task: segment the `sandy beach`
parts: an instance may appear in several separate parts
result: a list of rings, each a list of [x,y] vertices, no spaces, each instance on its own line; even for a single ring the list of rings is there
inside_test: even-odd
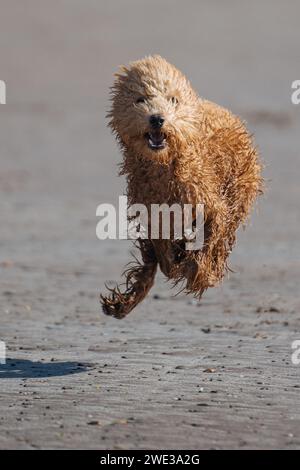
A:
[[[300,105],[291,104],[291,83],[299,77],[299,1],[236,2],[152,0],[151,5],[135,0],[105,2],[68,0],[58,2],[4,0],[0,2],[0,77],[7,85],[7,103],[0,106],[0,339],[6,343],[8,361],[0,367],[0,449],[202,449],[300,449],[300,365],[292,364],[292,342],[300,339],[299,252],[300,216],[299,155]],[[119,65],[157,52],[185,72],[200,95],[227,107],[247,121],[265,164],[266,193],[259,200],[246,230],[239,230],[237,245],[230,259],[231,272],[220,287],[208,291],[200,302],[175,292],[160,273],[148,298],[121,322],[102,315],[98,297],[107,281],[117,281],[130,258],[131,242],[122,240],[99,241],[96,237],[96,207],[103,202],[116,204],[125,187],[125,180],[117,176],[121,154],[104,118],[109,107],[109,88]]]

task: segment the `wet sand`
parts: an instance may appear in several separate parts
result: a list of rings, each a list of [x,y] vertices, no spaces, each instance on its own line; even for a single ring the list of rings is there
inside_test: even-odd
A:
[[[255,1],[247,5],[235,1],[219,2],[151,2],[151,7],[136,0],[106,2],[63,0],[56,6],[50,2],[29,0],[25,2],[0,2],[0,79],[7,81],[7,105],[0,105],[0,204],[1,224],[0,247],[0,339],[7,343],[7,365],[0,365],[0,448],[96,448],[100,449],[205,448],[288,448],[300,448],[300,367],[291,363],[292,341],[300,339],[299,296],[299,152],[300,106],[291,105],[291,82],[299,78],[299,2]],[[102,202],[115,203],[124,190],[124,180],[117,177],[118,148],[106,125],[105,114],[108,108],[108,89],[117,66],[150,53],[160,53],[185,72],[201,95],[228,107],[247,120],[265,162],[266,195],[260,199],[246,232],[241,229],[231,263],[233,271],[220,287],[207,292],[200,304],[182,295],[176,296],[161,274],[147,299],[122,322],[106,317],[100,311],[98,297],[107,280],[117,280],[130,257],[130,241],[97,241],[95,234],[97,205]]]

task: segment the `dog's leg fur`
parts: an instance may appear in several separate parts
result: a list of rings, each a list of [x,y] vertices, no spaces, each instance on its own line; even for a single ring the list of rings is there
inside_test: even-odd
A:
[[[121,292],[118,286],[113,289],[109,289],[111,293],[109,296],[100,296],[100,300],[102,305],[103,311],[106,315],[112,316],[118,319],[122,319],[139,303],[144,299],[151,288],[154,282],[155,275],[157,270],[157,261],[151,240],[139,240],[139,248],[141,252],[143,263],[139,263],[131,267],[124,272],[126,279],[125,284],[126,288],[124,292]]]
[[[185,288],[186,293],[192,293],[195,297],[200,298],[205,290],[213,286],[221,280],[226,269],[226,260],[230,252],[230,242],[228,238],[226,223],[226,209],[225,205],[220,204],[214,214],[209,214],[206,218],[204,230],[204,243],[201,250],[185,251],[182,260],[175,264],[171,273],[171,277],[175,280],[175,284],[185,281]]]
[[[216,215],[205,224],[205,237],[203,250],[193,251],[187,254],[185,259],[180,265],[179,271],[182,271],[183,276],[179,276],[181,281],[186,277],[186,292],[194,294],[195,297],[200,299],[204,291],[220,282],[228,270],[227,259],[234,245],[236,236],[235,232],[240,222],[239,218],[244,209],[237,204],[235,208],[228,208],[230,211],[230,223],[226,222],[226,215],[223,220]],[[247,206],[249,194],[244,197],[240,196],[240,202]],[[242,222],[247,213],[247,209],[242,217]],[[256,188],[253,192],[253,197],[256,196]],[[233,219],[236,214],[236,221]]]

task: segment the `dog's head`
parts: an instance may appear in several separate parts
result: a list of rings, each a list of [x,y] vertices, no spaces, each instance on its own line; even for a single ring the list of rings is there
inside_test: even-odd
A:
[[[168,160],[179,149],[185,147],[187,143],[197,139],[199,135],[200,118],[199,114],[200,104],[200,99],[184,75],[160,56],[153,56],[131,63],[129,67],[122,67],[120,73],[116,74],[116,79],[112,89],[112,108],[108,115],[111,127],[116,134],[122,145],[139,155],[156,160]]]

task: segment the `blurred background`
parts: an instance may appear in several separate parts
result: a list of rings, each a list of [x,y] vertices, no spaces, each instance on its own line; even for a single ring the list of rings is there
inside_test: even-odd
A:
[[[89,249],[95,258],[110,246],[124,250],[124,242],[100,243],[94,238],[95,209],[98,203],[114,201],[123,190],[123,181],[117,178],[117,165],[121,156],[106,124],[105,115],[109,107],[108,92],[118,66],[150,54],[159,53],[186,73],[201,96],[228,107],[247,121],[266,165],[265,176],[269,182],[267,195],[260,203],[261,217],[253,232],[249,231],[246,237],[257,237],[254,250],[268,260],[296,255],[295,247],[298,237],[298,138],[300,118],[299,108],[291,103],[291,83],[299,76],[299,3],[295,0],[287,4],[274,0],[250,3],[234,1],[190,1],[182,3],[169,0],[147,3],[133,0],[108,2],[68,0],[50,2],[30,0],[26,1],[0,1],[0,36],[1,78],[7,84],[7,105],[0,108],[1,152],[1,252],[3,257],[32,255],[32,249],[39,256],[73,256],[74,249]],[[268,242],[272,227],[272,245]],[[82,243],[74,248],[80,236]],[[246,241],[247,251],[252,248]]]
[[[106,361],[105,354],[117,365],[126,339],[132,337],[131,366],[119,372],[127,384],[137,380],[137,366],[140,350],[139,341],[160,354],[166,341],[184,344],[191,353],[190,364],[199,358],[197,330],[224,322],[224,311],[229,310],[238,323],[245,314],[245,326],[236,327],[239,334],[253,337],[258,331],[255,322],[263,309],[273,308],[286,313],[285,319],[293,325],[289,335],[280,340],[281,318],[271,335],[289,355],[290,342],[299,325],[292,315],[299,309],[299,167],[300,106],[291,103],[291,83],[300,77],[299,23],[300,5],[297,0],[269,0],[246,2],[235,0],[140,1],[56,0],[0,0],[0,77],[7,85],[7,105],[0,105],[0,217],[1,335],[16,356],[24,349],[30,361],[50,360],[52,354],[63,360],[83,357],[91,362]],[[266,194],[260,199],[247,230],[241,233],[230,263],[236,272],[222,287],[207,293],[202,307],[183,297],[176,301],[161,276],[150,298],[124,323],[119,323],[99,315],[98,294],[108,279],[118,280],[129,255],[130,243],[125,241],[97,241],[95,234],[97,205],[104,202],[116,203],[124,188],[124,180],[117,176],[121,156],[114,139],[107,127],[105,115],[109,107],[109,89],[118,66],[152,53],[159,53],[185,73],[201,96],[227,107],[247,121],[265,164]],[[3,433],[3,446],[13,445],[17,436],[23,447],[29,442],[45,445],[37,423],[26,431],[15,422],[16,416],[11,416],[7,434]],[[138,394],[128,385],[124,399],[138,400],[154,382],[149,361],[149,380]],[[176,324],[178,335],[173,340],[159,323],[161,317]],[[44,423],[48,441],[55,445],[72,445],[68,435],[60,441],[53,437],[52,428]],[[106,400],[101,419],[109,422],[110,395]],[[19,382],[7,381],[7,389],[17,397]],[[89,410],[76,413],[80,425],[86,423]],[[131,412],[118,401],[116,417]],[[98,345],[103,344],[95,358],[88,350],[91,344]],[[265,436],[270,446],[285,440],[282,436],[273,438]],[[110,350],[109,342],[113,336],[123,347]],[[150,433],[143,445],[160,445]],[[192,431],[184,444],[193,445],[198,441]],[[169,410],[168,392],[158,409]],[[193,334],[186,331],[188,320],[196,326]],[[250,343],[244,352],[246,361],[254,347]],[[134,445],[118,431],[116,441],[122,435],[127,446]],[[220,351],[211,344],[206,345],[219,357]],[[162,429],[166,418],[157,419],[157,426]],[[9,402],[8,396],[2,403],[3,414]],[[249,400],[252,393],[248,390],[241,402]],[[217,445],[222,445],[224,435],[220,433]],[[83,441],[86,447],[98,440]],[[257,363],[263,364],[264,349]],[[195,380],[191,377],[186,382],[187,388]],[[241,429],[233,426],[237,438]],[[74,416],[68,425],[74,429]],[[181,423],[187,410],[182,409]],[[41,413],[38,407],[32,417]],[[111,389],[119,385],[113,381]]]

